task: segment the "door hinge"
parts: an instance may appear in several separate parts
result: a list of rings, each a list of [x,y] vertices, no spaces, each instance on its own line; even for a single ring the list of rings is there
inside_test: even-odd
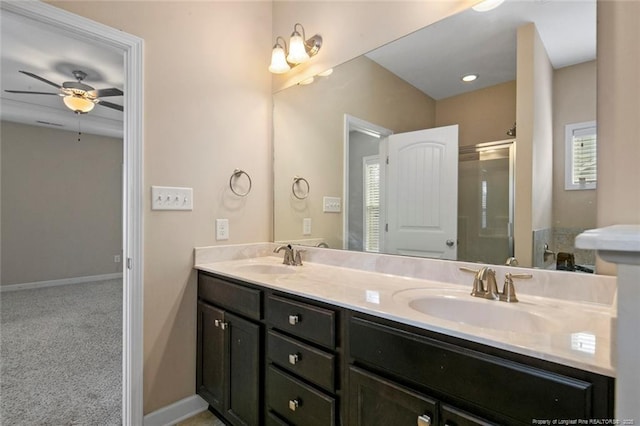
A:
[[[386,223],[385,226],[385,232],[388,232],[388,223]]]
[[[127,267],[127,269],[131,270],[132,268],[132,258],[127,258],[127,263],[126,261]]]
[[[386,156],[386,164],[389,165],[389,156]]]

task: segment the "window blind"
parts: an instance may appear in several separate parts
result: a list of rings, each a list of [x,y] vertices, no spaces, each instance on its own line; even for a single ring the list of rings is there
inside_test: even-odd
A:
[[[364,162],[364,211],[364,249],[368,252],[379,252],[380,230],[380,165],[377,159],[369,159]]]

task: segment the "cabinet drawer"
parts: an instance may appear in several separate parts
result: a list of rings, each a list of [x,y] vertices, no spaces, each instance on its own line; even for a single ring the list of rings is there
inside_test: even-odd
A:
[[[267,372],[267,382],[266,399],[268,407],[291,423],[301,426],[330,426],[335,425],[335,399],[295,379],[274,367],[270,366]]]
[[[495,423],[492,423],[478,417],[452,407],[445,405],[441,405],[441,415],[442,419],[441,423],[445,425],[458,426],[495,426]]]
[[[266,320],[273,327],[332,349],[335,349],[335,312],[330,310],[303,303],[290,300],[275,296],[269,296],[267,299]]]
[[[267,353],[269,358],[273,363],[306,379],[331,392],[335,391],[335,357],[331,354],[302,343],[294,339],[282,335],[274,331],[269,331],[267,339],[268,340]]]
[[[350,323],[350,354],[357,362],[385,371],[405,380],[466,402],[511,419],[515,423],[530,424],[533,418],[593,418],[592,384],[584,381],[452,345],[355,317]]]
[[[198,297],[210,303],[227,308],[231,311],[244,315],[250,318],[258,320],[262,318],[262,292],[259,290],[232,283],[203,273],[199,273],[198,280]]]

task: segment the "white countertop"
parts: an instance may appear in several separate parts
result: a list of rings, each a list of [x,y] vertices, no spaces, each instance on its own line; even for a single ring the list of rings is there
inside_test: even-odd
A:
[[[545,297],[517,292],[520,303],[509,303],[476,298],[469,296],[474,275],[464,276],[468,284],[453,283],[363,270],[307,261],[300,267],[282,265],[282,258],[270,255],[244,256],[228,260],[230,256],[203,256],[196,253],[195,268],[330,304],[467,340],[529,356],[613,377],[611,330],[615,317],[615,310],[611,304],[579,301]],[[444,299],[455,300],[472,309],[462,309],[458,317],[444,308],[435,316],[425,314],[411,307],[410,303],[420,297],[434,297]],[[483,313],[474,321],[468,321],[469,310]],[[523,288],[528,284],[516,280],[516,289],[521,284]],[[535,283],[535,275],[545,273],[532,270]],[[502,274],[497,279],[501,289]],[[560,278],[570,276],[559,274]]]

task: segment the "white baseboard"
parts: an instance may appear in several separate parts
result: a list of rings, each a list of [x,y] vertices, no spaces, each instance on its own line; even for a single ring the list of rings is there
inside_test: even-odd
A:
[[[193,395],[157,410],[144,416],[143,426],[170,426],[196,415],[208,409],[208,403],[198,395]]]
[[[0,292],[42,288],[73,284],[78,284],[122,278],[124,273],[119,273],[106,274],[80,277],[34,282],[28,283],[11,284],[0,286]]]

